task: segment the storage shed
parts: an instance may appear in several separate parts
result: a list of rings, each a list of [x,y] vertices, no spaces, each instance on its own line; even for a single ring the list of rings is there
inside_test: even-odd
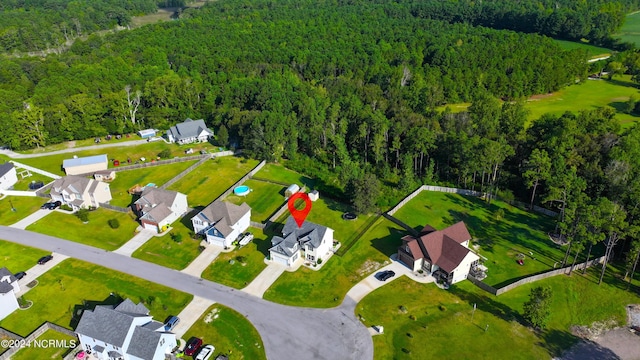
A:
[[[294,194],[300,191],[300,186],[296,184],[291,184],[285,191],[285,197],[290,197]]]
[[[138,131],[138,135],[142,138],[150,138],[156,136],[156,130],[152,129],[146,129]]]
[[[75,157],[71,159],[65,159],[63,162],[63,167],[67,175],[75,175],[93,173],[107,169],[108,165],[108,160],[106,154],[101,154],[103,155],[98,155],[86,157]]]

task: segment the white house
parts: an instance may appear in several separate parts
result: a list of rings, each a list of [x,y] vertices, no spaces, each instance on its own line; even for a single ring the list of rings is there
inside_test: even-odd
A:
[[[306,221],[299,228],[293,216],[289,216],[282,231],[282,237],[276,236],[272,237],[272,246],[269,250],[271,260],[277,263],[291,267],[300,258],[313,264],[317,264],[318,259],[327,259],[333,244],[334,229]]]
[[[0,165],[0,190],[6,190],[12,188],[16,184],[17,180],[17,173],[15,167],[13,163],[8,162]]]
[[[0,320],[3,319],[14,311],[20,307],[17,301],[16,295],[20,290],[17,278],[5,267],[0,268]]]
[[[54,201],[60,201],[76,210],[80,208],[99,207],[99,203],[106,203],[112,199],[109,184],[80,176],[67,176],[62,178],[55,180],[52,185],[50,192],[51,199]]]
[[[167,133],[167,138],[170,143],[187,144],[199,142],[205,142],[214,135],[213,131],[207,128],[203,119],[198,120],[186,119],[186,121],[171,127]]]
[[[206,236],[206,242],[227,248],[231,246],[233,242],[238,236],[249,228],[250,224],[251,208],[245,203],[239,206],[225,201],[217,200],[212,203],[191,219],[195,234],[202,234]]]
[[[141,304],[136,304],[127,299],[115,307],[100,305],[96,306],[94,310],[85,310],[75,330],[81,344],[82,349],[100,360],[112,360],[116,359],[129,360],[164,360],[166,354],[170,354],[177,344],[175,334],[165,331],[164,324],[153,320],[147,308]]]
[[[67,175],[76,175],[93,173],[94,172],[106,170],[108,166],[108,159],[106,154],[101,154],[103,155],[98,155],[86,157],[75,157],[71,159],[67,159],[63,160],[63,167]]]
[[[450,284],[465,280],[472,266],[478,263],[479,257],[468,248],[471,237],[463,221],[439,231],[428,225],[425,226],[417,237],[408,235],[402,238],[403,243],[398,250],[398,259],[415,271],[422,270],[432,274]]]
[[[150,229],[159,232],[165,231],[171,224],[189,211],[188,210],[187,195],[174,191],[166,190],[153,187],[145,187],[142,192],[139,199],[134,202],[134,209],[138,216],[142,226],[147,229]]]

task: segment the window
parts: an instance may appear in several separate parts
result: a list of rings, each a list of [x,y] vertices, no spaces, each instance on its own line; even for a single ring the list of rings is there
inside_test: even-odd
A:
[[[307,259],[312,261],[315,260],[313,255],[309,255],[311,254],[307,255]]]
[[[165,338],[161,338],[160,342],[159,343],[160,346],[163,346],[165,342]]]

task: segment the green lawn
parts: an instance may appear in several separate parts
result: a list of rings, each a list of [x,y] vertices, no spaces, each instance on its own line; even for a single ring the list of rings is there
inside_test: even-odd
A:
[[[460,221],[464,221],[470,233],[473,237],[472,244],[480,245],[479,254],[488,258],[485,264],[488,268],[488,277],[483,281],[493,286],[506,284],[528,275],[552,269],[555,263],[563,260],[564,250],[550,241],[546,233],[553,228],[553,219],[534,213],[529,213],[499,201],[493,201],[490,209],[485,202],[478,198],[446,193],[423,191],[393,215],[417,230],[428,224],[439,230]],[[516,261],[519,253],[526,254],[525,266],[518,265]],[[494,215],[499,208],[504,209],[505,217],[498,221]],[[535,260],[530,258],[530,250]]]
[[[34,248],[2,240],[0,240],[0,248],[2,250],[0,254],[0,267],[6,267],[13,273],[21,271],[25,271],[36,265],[39,258],[45,255],[49,254],[49,252]]]
[[[342,219],[342,215],[346,212],[352,211],[350,206],[328,198],[322,198],[322,194],[320,194],[320,199],[312,203],[312,208],[306,220],[329,227],[334,229],[334,239],[343,243],[352,238],[352,235],[357,233],[365,225],[372,215],[359,215],[357,219],[353,220],[346,220]]]
[[[292,184],[305,185],[312,190],[315,183],[315,180],[294,171],[286,168],[281,164],[270,163],[265,165],[259,172],[255,174],[254,178],[260,179],[264,179],[279,183],[285,186],[291,185]]]
[[[627,15],[624,23],[620,30],[620,32],[613,37],[620,38],[623,42],[628,42],[635,43],[636,47],[640,45],[640,13],[634,11],[634,13]]]
[[[562,48],[566,50],[570,50],[579,49],[586,50],[588,54],[591,58],[596,58],[606,56],[611,54],[612,50],[602,47],[597,46],[584,42],[580,42],[561,40],[553,39]]]
[[[258,222],[265,222],[278,208],[284,204],[284,192],[285,188],[283,186],[259,180],[249,179],[243,184],[250,187],[252,191],[247,196],[237,196],[232,193],[224,199],[233,203],[239,205],[245,202],[251,207],[251,220]]]
[[[116,173],[116,178],[110,184],[110,189],[112,196],[110,203],[115,206],[126,207],[130,205],[132,201],[132,195],[128,194],[129,189],[136,185],[144,186],[149,183],[155,183],[158,187],[165,183],[198,161],[188,161],[134,170],[121,171]],[[189,178],[190,174],[185,177]]]
[[[227,253],[221,253],[216,259],[202,274],[202,278],[217,282],[237,289],[241,289],[248,285],[266,266],[264,260],[268,253],[270,246],[270,236],[265,235],[261,229],[251,228],[248,230],[253,233],[255,237],[253,241],[241,248]]]
[[[397,247],[401,244],[400,238],[406,234],[398,226],[384,218],[380,218],[373,227],[362,236],[343,257],[335,255],[328,260],[320,270],[316,271],[303,267],[295,272],[285,272],[278,279],[264,294],[264,299],[289,305],[315,307],[333,307],[340,304],[348,290],[365,277],[384,265],[390,262],[389,257],[397,251]]]
[[[187,194],[190,207],[206,206],[219,196],[258,164],[257,160],[239,158],[239,157],[228,156],[226,157],[220,157],[205,163],[198,167],[186,177],[170,186],[169,189],[181,192]]]
[[[149,309],[156,320],[162,321],[171,314],[179,313],[192,299],[192,295],[184,293],[150,282],[143,280],[109,269],[89,264],[76,259],[67,259],[39,277],[39,284],[25,295],[25,299],[33,302],[33,306],[27,310],[21,311],[16,311],[1,321],[0,326],[22,336],[29,334],[45,321],[49,321],[64,327],[73,329],[79,319],[73,319],[74,312],[82,308],[84,303],[93,305],[105,302],[113,301],[112,292],[137,303],[144,299],[145,306]]]
[[[28,226],[26,230],[33,231],[77,242],[111,251],[117,249],[129,240],[136,234],[134,232],[139,224],[128,214],[108,210],[101,208],[89,213],[89,223],[83,224],[75,215],[55,211],[44,218]],[[108,224],[108,219],[117,219],[121,226],[117,229],[112,229]]]
[[[30,347],[25,347],[10,357],[14,360],[51,359],[62,359],[64,355],[70,351],[75,347],[72,345],[78,345],[79,341],[77,337],[68,335],[52,330],[48,330],[38,337]],[[49,346],[49,341],[55,341],[50,344],[53,346]]]
[[[153,237],[141,247],[134,252],[132,256],[140,259],[174,269],[181,270],[188,266],[200,253],[199,247],[200,245],[200,240],[195,240],[191,238],[192,229],[190,220],[191,216],[188,215],[177,221],[172,224],[173,229],[169,233],[159,237]],[[172,234],[181,236],[181,241],[177,242],[172,239]]]
[[[204,344],[212,344],[215,348],[215,354],[212,359],[217,355],[223,353],[229,355],[229,359],[246,359],[250,360],[259,359],[266,359],[263,342],[258,332],[248,320],[241,314],[227,307],[217,304],[215,304],[208,309],[186,333],[183,337],[185,341],[194,336],[202,339]]]
[[[27,177],[22,179],[18,175],[18,182],[13,186],[13,190],[30,191],[29,186],[32,182],[41,182],[46,185],[54,180],[54,179],[48,177],[37,173],[32,172],[32,176]]]
[[[46,199],[39,197],[7,196],[0,200],[0,225],[10,225],[15,223],[31,214],[40,208],[41,205],[47,202]],[[16,212],[12,211],[12,205]]]

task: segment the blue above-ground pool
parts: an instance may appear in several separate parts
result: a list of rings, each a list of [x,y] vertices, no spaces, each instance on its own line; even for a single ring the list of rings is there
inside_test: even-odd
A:
[[[236,187],[233,191],[235,193],[233,194],[240,196],[245,196],[251,191],[249,187],[245,185],[244,185]]]

